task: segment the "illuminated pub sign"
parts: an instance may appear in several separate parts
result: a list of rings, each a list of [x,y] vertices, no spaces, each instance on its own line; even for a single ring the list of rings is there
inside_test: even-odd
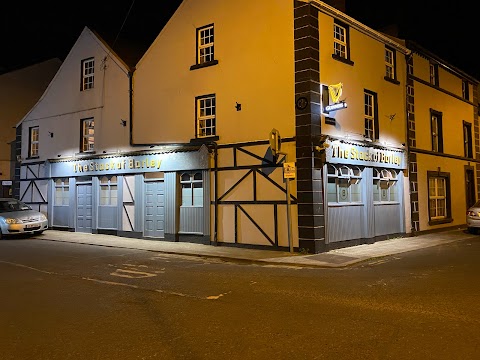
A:
[[[119,174],[173,171],[182,170],[191,170],[208,168],[208,150],[203,148],[197,151],[172,152],[168,153],[137,155],[131,156],[125,155],[85,159],[52,161],[50,165],[51,173],[51,177],[78,176],[108,174]]]
[[[343,100],[339,100],[342,95],[343,87],[343,83],[339,83],[334,85],[322,85],[322,101],[323,113],[330,113],[330,112],[342,109],[347,108],[347,103]]]
[[[326,149],[326,159],[328,163],[350,164],[400,169],[405,169],[405,156],[403,151],[399,150],[390,150],[383,148],[359,146],[354,144],[344,143],[337,141],[332,141]]]

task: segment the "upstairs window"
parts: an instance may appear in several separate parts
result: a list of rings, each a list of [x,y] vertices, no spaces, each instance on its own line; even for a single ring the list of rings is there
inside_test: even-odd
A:
[[[385,79],[390,81],[397,82],[396,77],[396,51],[386,46],[385,50]]]
[[[378,140],[379,136],[378,112],[377,97],[376,93],[364,89],[364,121],[365,127],[364,132],[364,136],[366,140],[373,141]]]
[[[89,152],[94,151],[94,120],[93,118],[89,118],[87,119],[83,119],[81,125],[82,130],[81,139],[81,152]]]
[[[214,43],[214,26],[215,25],[211,24],[197,29],[197,33],[196,34],[197,38],[196,45],[197,43],[196,56],[196,64],[191,66],[189,70],[192,70],[209,66],[218,64],[218,60],[215,60]]]
[[[353,62],[350,61],[349,32],[349,26],[336,20],[334,21],[333,28],[333,51],[332,58],[353,65]]]
[[[362,203],[361,192],[361,188],[362,170],[358,167],[351,167],[343,165],[342,166],[338,165],[328,164],[327,169],[328,176],[327,189],[327,197],[328,203]]]
[[[106,177],[108,176],[103,176],[100,180],[100,194],[99,198],[100,202],[99,206],[117,206],[118,193],[117,182],[117,176]]]
[[[438,64],[432,63],[430,63],[430,84],[437,86],[439,85],[438,72]]]
[[[216,99],[214,94],[196,98],[196,127],[197,129],[196,134],[197,138],[204,138],[209,137],[216,136]]]
[[[82,70],[82,78],[81,91],[91,89],[94,87],[94,58],[90,58],[88,59],[82,60],[81,64]]]
[[[469,92],[469,85],[468,81],[464,80],[462,80],[462,95],[463,99],[468,100],[470,99]]]
[[[180,178],[181,185],[182,189],[182,198],[181,207],[203,207],[203,180],[201,172],[196,172],[194,173],[183,173]]]
[[[55,183],[55,192],[54,205],[57,206],[69,206],[69,180],[70,179],[67,178],[63,179],[56,179],[54,185]]]
[[[473,158],[472,133],[472,124],[465,121],[463,121],[463,129],[464,149],[464,156],[468,158]]]
[[[431,133],[432,151],[437,152],[443,152],[443,142],[442,119],[442,113],[432,110],[430,114],[431,120]]]
[[[28,156],[31,157],[38,157],[39,155],[39,128],[40,127],[36,126],[34,127],[30,127],[29,130],[29,152]]]

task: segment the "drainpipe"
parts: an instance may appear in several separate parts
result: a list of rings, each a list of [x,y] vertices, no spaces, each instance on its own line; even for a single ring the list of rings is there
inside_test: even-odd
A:
[[[132,121],[133,117],[133,71],[129,71],[128,73],[129,81],[129,143],[132,147],[134,145],[133,142],[133,133],[132,135],[133,129]]]
[[[215,142],[210,142],[209,145],[213,147],[214,161],[214,217],[214,227],[213,242],[211,245],[217,246],[218,244],[218,144]]]

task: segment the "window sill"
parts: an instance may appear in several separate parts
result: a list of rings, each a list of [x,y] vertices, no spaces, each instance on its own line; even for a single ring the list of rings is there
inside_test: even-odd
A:
[[[84,151],[86,152],[75,153],[75,156],[87,156],[96,154],[96,151]]]
[[[209,143],[214,142],[219,140],[219,136],[209,136],[211,137],[195,138],[190,140],[190,143],[193,144],[198,144]]]
[[[336,207],[353,206],[364,206],[364,203],[360,202],[347,202],[343,203],[333,202],[329,202],[328,205],[330,207]]]
[[[339,55],[332,54],[332,58],[335,60],[345,63],[345,64],[353,66],[354,64],[354,62],[349,59],[338,56]]]
[[[430,225],[438,225],[448,223],[454,222],[452,218],[444,218],[446,219],[436,220],[431,220],[427,223]]]
[[[214,60],[212,61],[200,64],[192,65],[190,68],[190,70],[194,70],[207,67],[213,66],[218,64],[218,60]]]
[[[39,159],[39,156],[30,156],[25,159],[27,160],[35,160]]]
[[[390,78],[386,76],[384,76],[384,80],[385,80],[393,84],[398,85],[401,83],[398,80]]]

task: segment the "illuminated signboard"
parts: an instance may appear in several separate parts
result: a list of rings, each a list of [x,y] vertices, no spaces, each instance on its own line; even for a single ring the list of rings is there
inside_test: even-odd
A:
[[[345,101],[339,101],[343,91],[343,83],[339,83],[334,85],[322,85],[322,98],[323,112],[328,114],[329,112],[347,108],[347,105]]]
[[[382,148],[372,147],[367,147],[353,144],[343,143],[339,141],[333,141],[327,149],[326,147],[326,161],[331,163],[348,164],[352,164],[368,166],[374,166],[401,169],[405,169],[405,165],[404,152],[400,150],[390,150]]]

